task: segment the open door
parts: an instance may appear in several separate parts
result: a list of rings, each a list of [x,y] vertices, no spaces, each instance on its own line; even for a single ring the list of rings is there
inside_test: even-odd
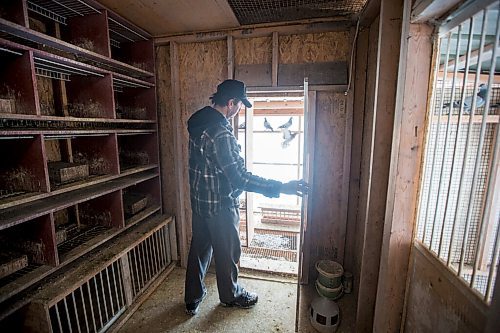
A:
[[[310,192],[313,188],[313,179],[312,175],[314,155],[315,119],[316,91],[309,91],[307,76],[304,80],[304,142],[303,165],[303,170],[302,179],[310,185]],[[297,294],[295,331],[298,332],[298,327],[300,303],[300,286],[308,283],[309,277],[310,255],[310,232],[308,232],[308,219],[310,215],[308,207],[312,206],[310,202],[312,195],[305,195],[302,199],[300,232],[299,259],[297,286]]]

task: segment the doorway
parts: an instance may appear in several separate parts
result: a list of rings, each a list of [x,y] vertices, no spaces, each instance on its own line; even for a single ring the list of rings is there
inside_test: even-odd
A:
[[[301,89],[294,91],[254,92],[247,93],[254,107],[242,110],[234,121],[236,135],[241,148],[241,152],[245,159],[247,170],[259,176],[284,182],[302,178],[303,172],[304,137],[304,93]],[[297,276],[299,267],[299,256],[302,198],[295,196],[281,194],[279,198],[268,198],[260,194],[245,192],[240,198],[240,236],[242,247],[240,267],[261,271]]]

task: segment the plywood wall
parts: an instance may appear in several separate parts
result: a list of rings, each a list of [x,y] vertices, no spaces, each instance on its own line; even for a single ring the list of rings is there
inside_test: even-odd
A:
[[[202,107],[210,103],[209,98],[216,90],[216,86],[227,78],[227,45],[226,41],[211,41],[213,42],[179,44],[179,64],[180,96],[182,119],[183,123],[178,125],[186,127],[189,116]],[[186,129],[185,138],[188,138]]]
[[[260,64],[271,64],[272,60],[272,37],[260,37],[256,38],[235,39],[234,44],[235,64],[239,65]]]
[[[430,254],[425,255],[425,249],[419,247],[412,255],[411,262],[410,281],[408,293],[407,314],[404,330],[406,332],[483,332],[485,327],[488,307],[469,290],[465,288],[447,268]]]
[[[349,32],[345,31],[341,32],[313,33],[309,34],[295,35],[279,36],[279,63],[288,64],[307,63],[337,61],[344,61],[348,60],[348,56],[351,48],[349,40]]]
[[[175,167],[173,159],[171,157],[175,155],[174,144],[174,110],[172,102],[171,68],[170,55],[170,50],[169,46],[161,46],[156,48],[157,74],[157,82],[156,82],[158,101],[157,105],[158,109],[159,134],[160,146],[162,191],[163,191],[162,199],[164,212],[168,214],[175,214],[176,206],[177,180],[173,176],[175,173]]]
[[[316,110],[316,130],[313,172],[314,189],[311,209],[312,213],[311,230],[313,239],[311,252],[312,264],[318,259],[334,259],[342,263],[343,258],[346,222],[341,220],[341,205],[346,204],[346,199],[342,195],[343,164],[345,136],[351,134],[351,129],[345,129],[346,109],[347,99],[343,93],[323,92],[318,92]]]
[[[175,204],[174,196],[179,193],[169,189],[182,187],[186,188],[189,184],[176,184],[165,178],[172,177],[174,168],[172,159],[182,158],[181,164],[184,180],[188,182],[188,143],[187,120],[198,109],[209,104],[209,98],[215,91],[218,84],[228,77],[227,55],[228,53],[226,40],[178,44],[178,82],[166,82],[172,80],[168,52],[168,46],[158,48],[157,57],[161,141],[162,145],[162,167],[164,191],[169,191],[170,195],[164,195],[164,204],[167,209]],[[314,189],[315,206],[313,217],[315,228],[312,235],[311,266],[319,258],[342,258],[345,235],[346,221],[339,221],[341,206],[347,204],[347,197],[343,197],[342,190],[344,147],[346,135],[350,135],[351,129],[346,127],[347,98],[342,94],[331,91],[320,91],[317,96],[317,123],[315,143],[318,163],[314,166],[315,182],[320,185]],[[347,61],[350,53],[349,32],[331,32],[284,36],[279,37],[280,62],[299,63],[334,61]],[[233,40],[234,50],[234,61],[236,65],[272,65],[272,37],[257,37]],[[175,107],[174,96],[162,91],[174,88],[173,84],[179,84],[179,119],[170,125],[174,118],[171,114]],[[174,146],[171,131],[180,131],[180,153],[174,153]],[[188,227],[186,239],[190,239],[190,212],[187,211],[184,222]],[[190,206],[188,190],[183,199],[188,211]]]

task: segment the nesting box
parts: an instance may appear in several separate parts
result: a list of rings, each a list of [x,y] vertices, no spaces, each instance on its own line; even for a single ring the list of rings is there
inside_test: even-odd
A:
[[[83,179],[89,176],[89,169],[88,165],[84,164],[77,163],[55,162],[48,162],[49,174],[50,178],[54,183],[59,184],[64,184],[72,182]]]
[[[11,114],[15,113],[15,100],[13,99],[4,98],[0,98],[0,113],[6,113]]]
[[[125,213],[129,215],[134,215],[145,208],[146,208],[148,202],[148,198],[144,195],[136,193],[125,193],[124,196],[123,200],[124,208]]]

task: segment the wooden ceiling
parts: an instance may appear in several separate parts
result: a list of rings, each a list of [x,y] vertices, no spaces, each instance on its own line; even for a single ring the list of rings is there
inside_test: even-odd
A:
[[[214,31],[240,27],[239,23],[226,0],[97,0],[99,2],[148,32],[154,36],[162,36],[176,34],[188,33],[198,31]]]
[[[236,0],[96,0],[99,2],[148,32],[156,37],[167,36],[197,32],[216,31],[239,28],[243,25],[249,24],[274,23],[323,18],[340,17],[351,19],[360,12],[367,0]]]

